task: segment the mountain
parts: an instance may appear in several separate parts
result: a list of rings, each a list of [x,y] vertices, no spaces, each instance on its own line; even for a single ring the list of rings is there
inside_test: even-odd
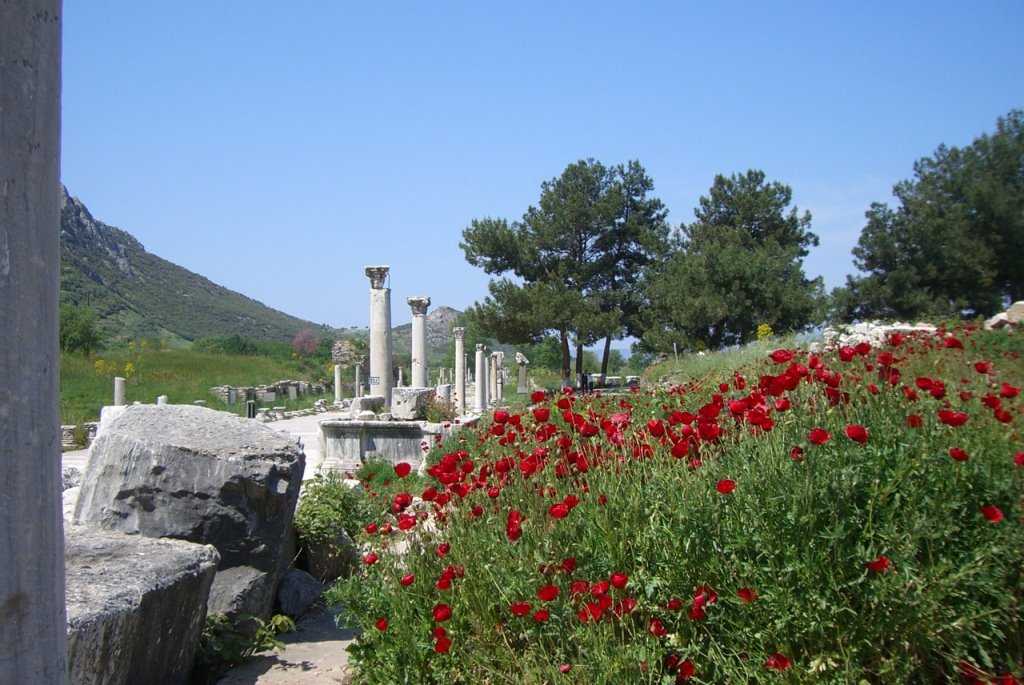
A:
[[[253,339],[288,342],[303,328],[312,328],[322,337],[335,336],[335,330],[275,310],[150,253],[129,233],[96,220],[80,200],[70,196],[64,187],[62,196],[60,302],[87,306],[98,312],[97,325],[109,341],[120,341],[144,337],[161,339],[173,344],[213,335],[238,335]]]
[[[456,325],[461,312],[449,307],[443,305],[428,310],[425,321],[427,354],[428,364],[434,366],[449,353],[449,344],[453,338],[452,329]],[[411,323],[392,328],[392,349],[395,354],[407,358],[411,353]]]

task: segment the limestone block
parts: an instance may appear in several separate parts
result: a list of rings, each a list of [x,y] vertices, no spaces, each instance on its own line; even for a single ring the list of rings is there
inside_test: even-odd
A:
[[[1007,320],[1010,324],[1019,325],[1024,321],[1024,301],[1016,301],[1006,311]]]
[[[371,412],[375,413],[384,408],[384,396],[365,396],[352,399],[350,406],[350,414],[354,417],[363,412]]]
[[[84,474],[73,520],[103,529],[214,545],[222,557],[210,595],[210,612],[234,614],[240,611],[268,618],[277,584],[291,561],[285,549],[287,532],[291,528],[304,468],[304,455],[293,439],[256,422],[227,413],[188,405],[140,405],[127,408],[94,443]]]
[[[208,594],[220,556],[212,546],[103,531],[87,526],[70,525],[65,528],[65,553],[69,683],[76,685],[116,685],[131,683],[187,683],[203,626]]]
[[[395,388],[392,392],[391,414],[395,420],[419,420],[425,417],[427,406],[434,392],[433,388]]]
[[[986,330],[997,330],[1006,327],[1010,325],[1008,317],[1006,312],[1000,312],[984,322],[984,326]]]
[[[293,618],[297,618],[307,612],[312,605],[318,600],[325,590],[325,586],[308,573],[299,569],[292,569],[282,580],[278,588],[275,605],[277,613],[281,613]]]

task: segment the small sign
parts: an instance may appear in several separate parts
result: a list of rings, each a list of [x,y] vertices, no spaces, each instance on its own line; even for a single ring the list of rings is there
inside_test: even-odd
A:
[[[379,385],[380,383],[380,377],[378,376],[370,376],[368,380],[370,386],[371,385]]]

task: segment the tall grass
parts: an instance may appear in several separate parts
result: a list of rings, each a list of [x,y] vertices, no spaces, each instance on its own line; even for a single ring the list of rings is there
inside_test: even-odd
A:
[[[244,399],[232,408],[218,401],[210,391],[213,386],[255,386],[283,380],[314,380],[333,377],[333,369],[319,368],[301,360],[288,360],[270,357],[220,354],[178,349],[126,348],[87,356],[62,353],[60,378],[61,420],[63,424],[76,424],[97,420],[101,408],[113,402],[113,380],[115,376],[126,378],[126,402],[154,403],[159,395],[167,395],[169,402],[189,404],[196,400],[205,400],[208,406],[222,410],[245,413]],[[287,400],[280,398],[272,404],[278,406],[290,406]],[[310,399],[298,403],[310,404]]]

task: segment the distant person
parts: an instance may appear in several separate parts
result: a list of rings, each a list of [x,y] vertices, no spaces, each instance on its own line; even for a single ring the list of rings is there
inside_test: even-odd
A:
[[[590,391],[590,380],[589,375],[587,370],[584,370],[581,377],[581,388],[582,392],[586,393]]]

